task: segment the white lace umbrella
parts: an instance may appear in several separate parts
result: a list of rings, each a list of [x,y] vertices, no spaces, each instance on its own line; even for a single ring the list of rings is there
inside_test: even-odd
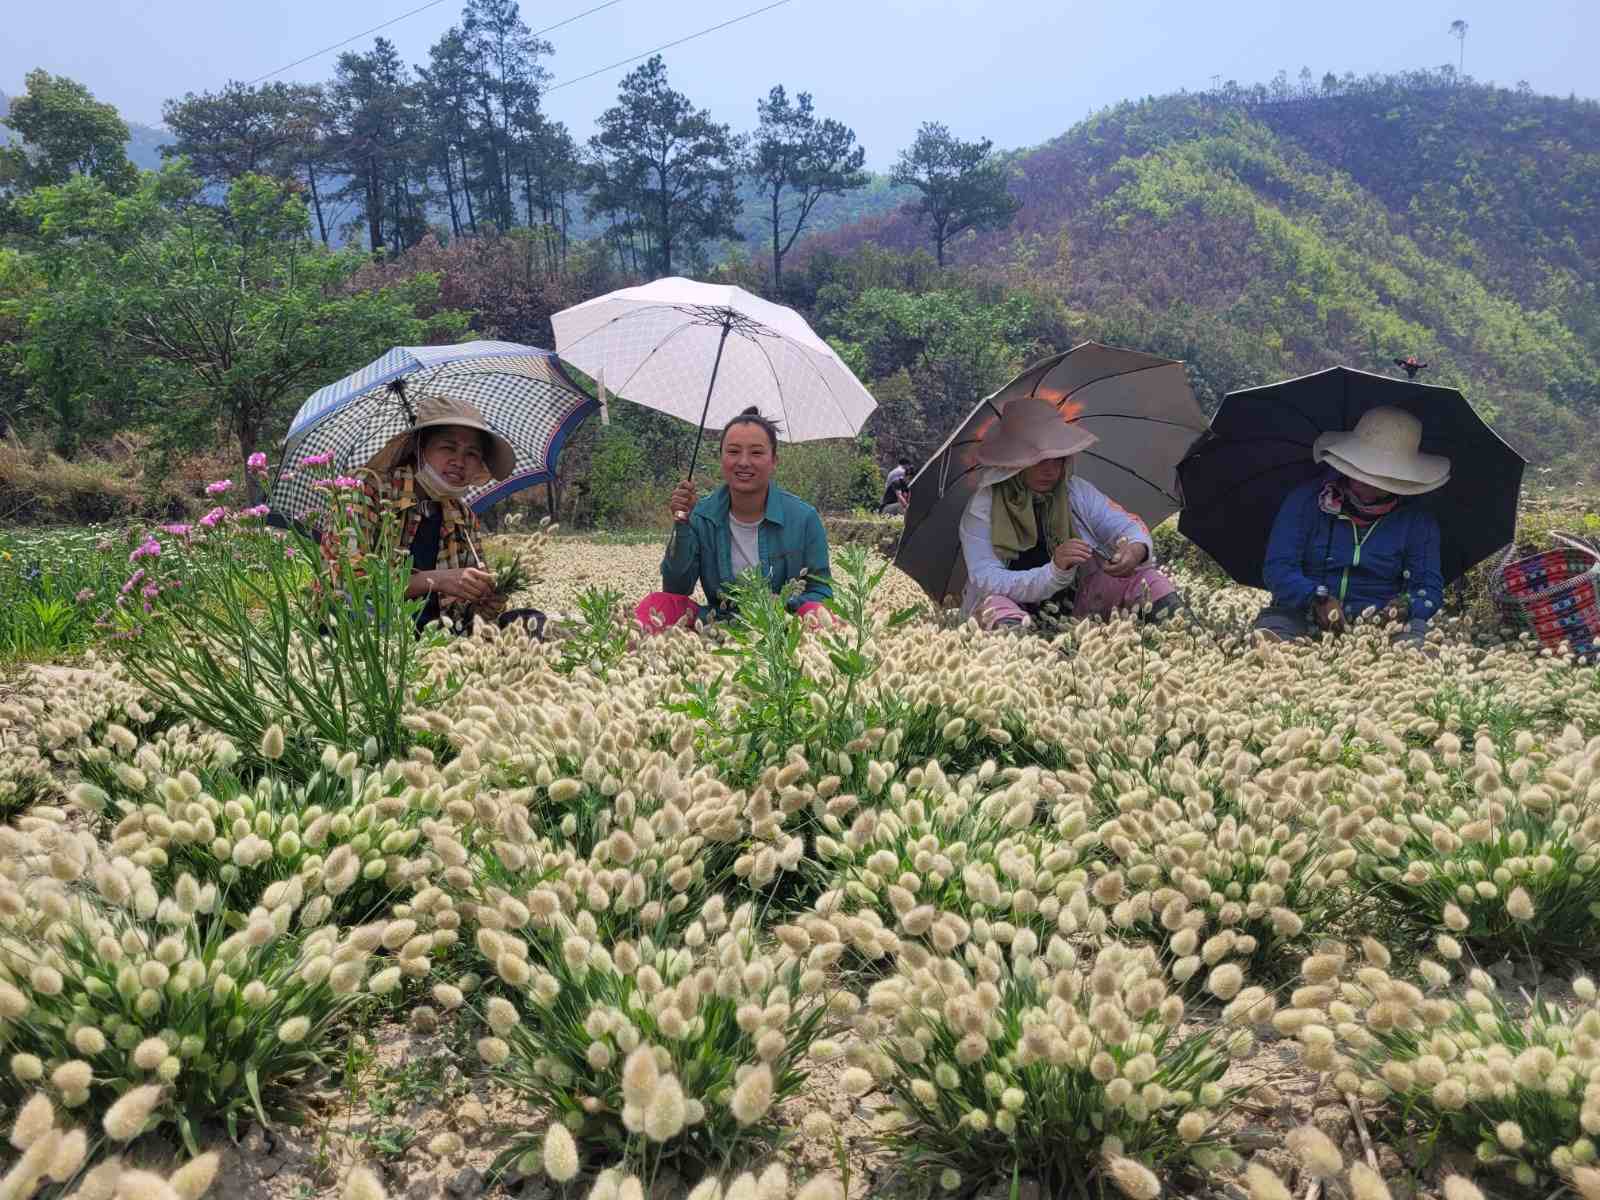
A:
[[[792,442],[855,436],[877,403],[838,356],[796,312],[732,286],[706,284],[670,276],[644,286],[622,289],[561,311],[552,317],[558,355],[625,399],[699,425],[689,474],[691,478],[705,428],[720,428],[751,404],[778,423],[781,439]]]

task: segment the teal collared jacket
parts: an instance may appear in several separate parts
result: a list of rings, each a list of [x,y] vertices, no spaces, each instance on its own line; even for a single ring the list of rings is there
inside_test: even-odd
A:
[[[806,602],[823,602],[832,598],[827,537],[819,516],[813,507],[772,483],[769,488],[765,514],[757,535],[761,570],[775,594],[791,580],[802,579],[802,591],[786,603],[791,612]],[[722,593],[734,577],[731,560],[730,493],[724,484],[696,504],[687,523],[679,526],[661,566],[664,591],[689,596],[699,582],[709,603],[725,615],[731,608]]]

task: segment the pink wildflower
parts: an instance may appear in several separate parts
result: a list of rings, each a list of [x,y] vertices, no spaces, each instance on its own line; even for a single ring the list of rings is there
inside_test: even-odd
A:
[[[296,548],[291,545],[285,545],[283,549],[285,558],[291,560],[295,558],[297,553]]]
[[[305,456],[301,461],[301,467],[319,467],[328,465],[333,461],[334,452],[330,450],[319,454]]]
[[[141,589],[141,593],[147,601],[156,598],[162,590],[160,586],[154,583],[148,583]]]
[[[268,515],[270,509],[268,505],[264,504],[260,504],[246,508],[241,509],[237,515],[242,518],[262,518]]]
[[[221,479],[208,484],[205,490],[207,495],[214,496],[223,494],[232,489],[233,485],[233,481],[228,479]]]
[[[163,525],[159,527],[162,531],[176,537],[187,537],[192,531],[192,526],[186,523],[176,523],[172,524]]]
[[[216,507],[201,517],[198,523],[202,528],[212,529],[228,514],[225,507]]]
[[[145,541],[130,553],[128,561],[133,564],[144,558],[156,558],[161,555],[162,549],[159,543],[152,537],[148,537]]]
[[[354,477],[348,476],[338,476],[332,480],[332,486],[337,489],[348,490],[359,488],[361,484],[360,480]]]
[[[145,577],[146,572],[142,567],[133,573],[124,583],[119,590],[121,595],[125,596],[133,590]]]
[[[253,472],[262,474],[266,473],[268,466],[266,455],[259,451],[251,454],[247,459],[247,469]]]

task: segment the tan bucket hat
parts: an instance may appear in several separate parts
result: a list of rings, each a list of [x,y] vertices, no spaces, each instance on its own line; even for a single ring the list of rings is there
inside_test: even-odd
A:
[[[1093,433],[1070,421],[1049,401],[1034,397],[1021,397],[1011,401],[984,434],[976,455],[978,463],[985,466],[1021,470],[1043,461],[1077,454],[1099,441]]]
[[[1313,444],[1313,459],[1349,477],[1397,495],[1421,495],[1443,486],[1450,479],[1451,463],[1447,457],[1419,453],[1423,425],[1417,417],[1390,405],[1367,410],[1351,432],[1325,432]]]
[[[367,468],[378,473],[386,472],[409,451],[413,437],[430,428],[453,426],[478,430],[487,435],[489,447],[485,462],[489,475],[501,482],[511,475],[515,467],[516,454],[509,441],[489,425],[475,405],[463,399],[428,394],[414,398],[415,421],[411,428],[393,437],[366,464]]]

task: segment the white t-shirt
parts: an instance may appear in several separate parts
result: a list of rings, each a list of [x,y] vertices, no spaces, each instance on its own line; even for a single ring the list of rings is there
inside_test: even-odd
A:
[[[748,524],[734,517],[730,512],[731,556],[731,563],[734,576],[738,576],[752,568],[760,569],[759,549],[759,530],[762,523],[760,519]]]

